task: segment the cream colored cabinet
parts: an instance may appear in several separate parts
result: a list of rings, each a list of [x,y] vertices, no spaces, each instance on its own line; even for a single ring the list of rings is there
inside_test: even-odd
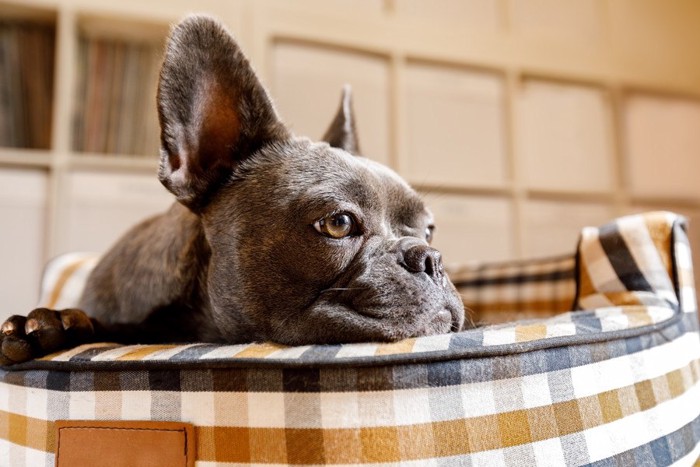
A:
[[[154,0],[0,0],[0,305],[6,314],[35,303],[41,267],[49,257],[70,250],[103,250],[136,221],[168,207],[173,198],[156,181],[158,133],[153,102],[159,51],[170,25],[191,10],[218,16],[235,34],[275,100],[281,116],[295,133],[317,139],[322,135],[337,109],[342,84],[352,84],[361,146],[366,156],[390,165],[417,187],[431,206],[438,223],[435,243],[449,263],[571,253],[580,227],[640,209],[671,209],[698,219],[700,208],[700,56],[690,44],[700,44],[700,3],[684,2],[670,6],[666,0],[435,0],[231,0]],[[11,48],[10,25],[45,26],[50,33],[43,53],[19,54]],[[42,109],[22,127],[24,106]],[[36,132],[36,139],[17,139],[22,132]],[[49,98],[42,100],[30,89],[42,89]],[[690,240],[698,246],[698,232],[693,228]]]

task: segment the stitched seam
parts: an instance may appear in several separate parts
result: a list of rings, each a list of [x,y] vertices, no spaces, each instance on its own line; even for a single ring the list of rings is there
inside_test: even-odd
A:
[[[180,431],[183,431],[184,433],[185,443],[184,448],[185,464],[188,465],[189,465],[188,451],[188,434],[186,429],[184,429]]]
[[[84,426],[71,426],[69,427],[63,427],[59,429],[59,431],[64,430],[78,429],[81,430],[107,430],[130,431],[143,431],[166,432],[185,432],[185,429],[167,429],[135,428],[106,427]]]

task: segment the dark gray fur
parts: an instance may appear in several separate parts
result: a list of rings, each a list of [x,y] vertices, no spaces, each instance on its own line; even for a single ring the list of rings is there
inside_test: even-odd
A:
[[[179,199],[170,210],[133,228],[105,255],[89,278],[80,306],[120,340],[160,342],[189,340],[234,343],[269,340],[290,345],[390,340],[459,330],[465,321],[461,299],[443,271],[439,253],[427,245],[426,232],[433,220],[418,194],[390,169],[354,154],[360,152],[347,88],[334,121],[321,144],[291,135],[279,119],[266,92],[230,34],[212,18],[194,15],[173,28],[160,77],[158,99],[162,146],[159,179]],[[320,219],[337,212],[351,213],[359,223],[358,234],[337,240],[320,234],[313,226]]]

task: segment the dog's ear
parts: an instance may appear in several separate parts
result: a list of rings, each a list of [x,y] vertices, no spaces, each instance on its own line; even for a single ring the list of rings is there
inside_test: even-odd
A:
[[[358,140],[352,103],[352,94],[350,85],[346,84],[343,87],[340,106],[331,124],[324,135],[322,140],[334,147],[342,149],[352,154],[358,155],[361,154]]]
[[[157,98],[161,135],[159,179],[183,204],[196,211],[205,206],[214,192],[227,180],[235,166],[253,154],[266,144],[290,138],[288,131],[280,121],[266,91],[256,76],[251,66],[231,35],[217,21],[205,16],[193,16],[186,19],[172,30],[166,49],[159,81]]]

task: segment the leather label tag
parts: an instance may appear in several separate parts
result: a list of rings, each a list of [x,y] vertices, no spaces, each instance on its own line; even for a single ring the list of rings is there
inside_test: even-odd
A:
[[[56,421],[57,439],[56,467],[92,465],[127,466],[145,465],[156,467],[193,467],[196,455],[195,448],[195,430],[191,424],[176,422],[130,421]]]

